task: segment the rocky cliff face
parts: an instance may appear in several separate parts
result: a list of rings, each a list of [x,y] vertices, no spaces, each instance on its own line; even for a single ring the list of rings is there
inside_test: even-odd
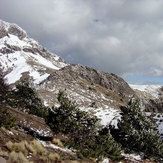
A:
[[[124,80],[116,75],[111,73],[111,74],[106,72],[102,72],[98,70],[84,66],[80,65],[72,65],[65,67],[61,70],[67,74],[73,72],[77,75],[75,76],[82,79],[84,79],[89,82],[93,85],[93,84],[97,84],[103,87],[104,88],[111,90],[116,93],[119,94],[126,96],[130,96],[134,95],[134,92]]]

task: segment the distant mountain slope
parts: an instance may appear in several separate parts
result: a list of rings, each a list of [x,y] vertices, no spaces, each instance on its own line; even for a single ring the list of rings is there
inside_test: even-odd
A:
[[[31,77],[34,81],[35,83],[39,83],[47,77],[48,77],[51,72],[59,69],[67,65],[68,65],[65,61],[58,56],[54,54],[51,53],[41,46],[38,42],[31,38],[29,38],[26,32],[16,24],[11,24],[0,20],[0,66],[6,74],[9,84],[14,83],[22,77],[27,76]]]
[[[130,84],[131,88],[135,91],[136,95],[146,104],[147,111],[148,110],[155,112],[159,112],[162,113],[163,111],[163,86],[159,85],[136,85]]]

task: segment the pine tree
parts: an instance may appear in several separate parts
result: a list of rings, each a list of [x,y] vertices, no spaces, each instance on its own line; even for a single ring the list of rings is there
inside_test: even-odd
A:
[[[75,102],[70,100],[67,95],[64,91],[59,91],[58,96],[58,98],[57,98],[60,104],[60,106],[58,107],[52,107],[52,109],[49,109],[48,118],[47,116],[46,121],[56,133],[57,133],[61,132],[65,134],[72,133],[70,134],[74,136],[76,135],[80,136],[79,135],[87,133],[88,135],[89,131],[91,131],[95,130],[97,126],[95,125],[97,124],[99,120],[97,117],[93,116],[92,117],[86,112],[82,111],[76,106]]]
[[[113,160],[117,160],[117,161],[122,159],[121,153],[122,149],[121,150],[121,145],[117,143],[110,133],[109,128],[106,126],[104,127],[100,130],[98,131],[99,133],[96,139],[96,144],[99,144],[99,147],[97,149],[98,152],[100,156],[101,154],[103,158],[107,157],[112,159]]]
[[[12,127],[16,125],[16,120],[15,118],[10,112],[7,105],[8,105],[8,100],[10,89],[10,88],[6,81],[8,80],[5,79],[5,75],[3,73],[2,69],[0,69],[0,127],[5,127],[6,129],[10,129]]]
[[[48,109],[47,111],[47,109],[44,105],[41,99],[38,95],[36,90],[33,86],[32,82],[28,79],[23,79],[25,80],[21,80],[16,86],[15,90],[12,91],[12,97],[11,97],[13,102],[12,105],[14,105],[16,107],[24,110],[30,114],[32,114],[41,117],[46,117]]]
[[[121,106],[121,116],[122,114],[121,120],[118,121],[118,129],[116,129],[112,126],[110,127],[111,131],[111,133],[115,139],[117,141],[122,144],[123,147],[128,151],[143,152],[147,157],[151,157],[159,159],[163,156],[163,144],[160,136],[158,132],[156,124],[148,117],[146,115],[142,110],[141,106],[139,101],[135,100],[132,99],[129,103],[127,107],[123,106]]]
[[[9,90],[9,85],[7,83],[4,75],[2,69],[0,69],[0,102],[2,103],[6,103],[7,101]]]

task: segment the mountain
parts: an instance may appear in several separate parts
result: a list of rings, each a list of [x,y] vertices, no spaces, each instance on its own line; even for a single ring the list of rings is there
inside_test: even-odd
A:
[[[43,47],[36,41],[28,36],[26,32],[16,24],[7,23],[7,22],[0,20],[0,66],[5,74],[9,84],[14,84],[23,78],[29,77],[34,83],[40,95],[47,105],[57,105],[57,98],[58,91],[66,89],[67,94],[74,100],[75,100],[80,108],[85,110],[89,110],[90,112],[106,119],[109,112],[113,111],[115,116],[118,113],[113,109],[119,109],[119,105],[124,105],[130,97],[135,96],[135,92],[131,89],[127,82],[125,82],[122,78],[117,76],[118,75],[102,72],[85,66],[79,65],[72,65],[67,63],[60,57],[55,54],[51,53]],[[102,112],[100,111],[102,108]],[[104,114],[106,117],[104,118]]]
[[[42,99],[44,99],[45,104],[52,106],[58,105],[57,96],[59,90],[66,90],[67,94],[75,101],[80,109],[88,111],[91,113],[96,115],[102,119],[102,123],[106,124],[113,120],[115,116],[119,116],[119,106],[126,105],[128,101],[131,97],[135,97],[141,99],[147,110],[158,112],[162,112],[162,108],[163,104],[162,99],[163,91],[160,86],[150,86],[134,85],[130,85],[120,77],[114,74],[100,71],[92,68],[77,64],[78,65],[67,64],[62,58],[57,55],[50,52],[39,44],[37,41],[29,37],[26,32],[22,28],[15,24],[10,23],[0,20],[0,68],[2,69],[9,84],[13,85],[21,79],[29,77],[34,83]]]
[[[67,64],[62,58],[57,55],[50,52],[39,44],[37,41],[29,37],[26,32],[20,27],[18,25],[0,20],[0,68],[2,69],[9,84],[13,85],[21,79],[29,77],[34,83],[40,95],[47,105],[53,106],[57,105],[57,95],[60,90],[66,90],[67,94],[75,101],[80,108],[84,110],[88,110],[92,113],[102,118],[104,124],[109,123],[110,121],[108,114],[113,114],[113,117],[118,115],[119,106],[127,104],[129,98],[136,97],[142,100],[147,109],[152,110],[158,112],[162,112],[162,105],[163,107],[162,96],[163,92],[160,87],[152,86],[130,85],[120,77],[114,74],[100,71],[92,68],[77,64],[78,65]]]
[[[33,82],[38,92],[40,97],[44,100],[44,104],[50,106],[58,106],[57,97],[59,90],[65,90],[71,100],[76,102],[77,106],[82,110],[89,112],[91,115],[95,115],[100,118],[103,125],[107,125],[109,123],[116,125],[117,121],[120,117],[120,112],[119,107],[123,105],[127,105],[129,99],[133,97],[140,99],[145,109],[149,111],[146,115],[151,116],[157,120],[158,127],[161,135],[163,133],[162,120],[163,122],[162,109],[163,103],[162,101],[163,91],[162,87],[150,86],[130,85],[123,79],[115,74],[104,72],[85,66],[77,64],[75,65],[66,63],[62,58],[50,52],[33,39],[29,37],[25,31],[17,25],[0,20],[0,68],[2,69],[9,84],[13,86],[20,80],[26,78],[30,78]],[[41,118],[26,114],[11,108],[11,112],[16,115],[19,127],[26,130],[24,132],[30,132],[36,136],[45,138],[46,136],[52,138],[53,134],[49,127],[45,123],[43,119]],[[7,132],[0,128],[0,132],[3,133],[3,137],[6,137]],[[10,135],[14,140],[19,141],[17,136]],[[25,137],[22,131],[18,134]],[[160,113],[152,113],[151,110]],[[5,146],[5,140],[3,140],[3,146]],[[13,132],[17,132],[14,128]]]
[[[153,112],[157,112],[162,113],[163,111],[163,87],[160,85],[136,85],[130,84],[130,87],[134,90],[136,94],[144,103],[145,105],[146,103],[146,109],[151,111]]]

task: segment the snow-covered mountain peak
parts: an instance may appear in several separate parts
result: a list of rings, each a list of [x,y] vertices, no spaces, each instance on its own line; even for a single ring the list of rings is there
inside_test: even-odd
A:
[[[47,78],[52,71],[58,70],[68,65],[63,59],[56,55],[51,53],[43,47],[36,41],[28,36],[26,32],[22,28],[15,24],[11,24],[4,21],[0,20],[0,66],[6,74],[7,79],[10,84],[14,83],[23,77],[30,77],[35,81],[33,82],[38,83]]]

